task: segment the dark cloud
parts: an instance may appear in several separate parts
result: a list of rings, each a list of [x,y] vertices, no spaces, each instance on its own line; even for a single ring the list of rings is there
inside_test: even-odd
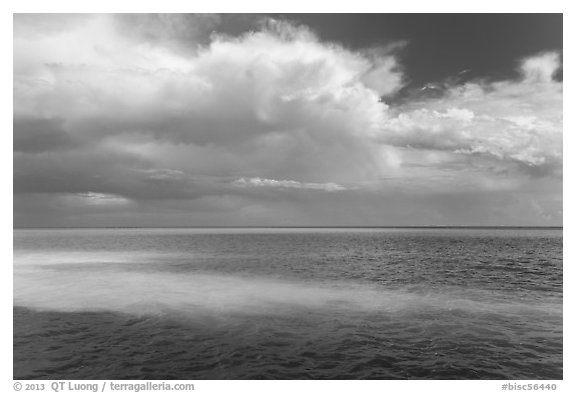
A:
[[[64,119],[52,118],[45,119],[39,118],[24,118],[16,117],[13,122],[14,142],[14,152],[33,153],[39,153],[48,151],[72,149],[78,145],[74,139],[64,128]]]
[[[555,76],[561,61],[558,52],[548,51],[517,59],[515,76],[507,79],[479,79],[463,73],[431,85],[417,94],[405,94],[412,78],[402,56],[413,43],[395,39],[375,42],[361,48],[322,40],[312,28],[262,16],[204,15],[146,15],[42,16],[15,18],[14,81],[14,182],[16,223],[27,225],[232,225],[397,225],[509,223],[560,222],[562,145],[562,84]]]

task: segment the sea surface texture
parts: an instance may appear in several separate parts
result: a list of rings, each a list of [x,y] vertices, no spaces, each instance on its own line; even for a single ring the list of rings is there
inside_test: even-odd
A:
[[[14,230],[14,379],[545,379],[563,379],[562,350],[562,230],[554,229],[69,229],[53,230]]]

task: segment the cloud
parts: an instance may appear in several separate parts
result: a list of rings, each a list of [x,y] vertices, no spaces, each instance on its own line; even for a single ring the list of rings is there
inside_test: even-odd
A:
[[[70,197],[76,198],[78,202],[90,205],[98,206],[101,205],[115,205],[129,203],[129,200],[112,194],[95,193],[91,192],[86,192],[84,193],[79,193]]]
[[[463,82],[457,78],[439,85],[434,94],[421,94],[397,103],[393,99],[409,79],[397,54],[410,44],[401,42],[388,47],[358,51],[319,39],[312,29],[279,20],[262,19],[256,30],[234,36],[221,33],[231,16],[201,15],[16,15],[14,23],[14,189],[18,196],[19,218],[33,205],[44,206],[46,221],[63,214],[68,203],[73,214],[108,208],[116,214],[98,220],[122,220],[132,213],[151,223],[163,218],[143,213],[152,206],[173,221],[184,211],[194,211],[209,223],[211,212],[234,213],[240,216],[264,214],[281,221],[282,214],[307,219],[305,212],[321,211],[321,198],[329,198],[344,216],[346,202],[408,209],[409,196],[457,193],[513,192],[538,180],[562,176],[562,84],[553,77],[561,65],[558,53],[544,53],[521,61],[518,80]],[[535,199],[539,206],[558,206],[544,197]],[[369,219],[363,208],[349,210]],[[285,192],[289,189],[327,192]],[[289,203],[308,203],[307,209]],[[364,191],[369,201],[358,197]],[[127,215],[117,215],[121,206]]]
[[[297,178],[307,182],[323,182],[328,177],[340,182],[369,177],[380,170],[380,149],[364,138],[365,133],[382,119],[387,108],[380,100],[378,91],[363,83],[362,78],[377,69],[378,76],[389,82],[388,91],[394,91],[402,85],[390,54],[368,55],[351,51],[335,44],[323,43],[307,28],[279,21],[266,21],[261,30],[236,37],[213,35],[211,42],[192,54],[173,50],[160,38],[134,43],[135,36],[124,37],[117,28],[118,23],[113,17],[100,15],[61,33],[43,32],[33,36],[19,35],[15,40],[17,63],[15,77],[15,114],[24,121],[49,124],[57,121],[63,135],[69,135],[86,150],[119,153],[122,149],[130,156],[139,156],[142,161],[166,160],[164,168],[189,171],[206,166],[204,162],[195,162],[195,156],[210,161],[211,175],[260,176],[270,178]],[[170,34],[170,29],[163,31],[154,18],[150,34],[154,37]],[[15,124],[15,134],[26,134],[21,124]],[[148,37],[148,33],[140,31],[134,35]]]
[[[39,153],[45,151],[55,151],[73,148],[77,145],[76,141],[64,130],[62,126],[63,120],[56,118],[42,119],[29,117],[27,118],[19,118],[17,116],[14,120],[14,128],[18,130],[14,135],[14,152],[35,153]]]
[[[222,17],[217,14],[117,14],[114,19],[115,24],[121,34],[126,35],[137,42],[145,42],[155,46],[164,46],[174,50],[186,52],[194,52],[202,45],[209,43],[211,34],[215,31],[222,21]]]
[[[240,187],[260,187],[283,188],[301,189],[316,190],[330,192],[341,191],[346,190],[346,188],[336,183],[304,183],[292,180],[284,180],[264,179],[258,177],[254,178],[241,178],[233,182],[234,185]]]
[[[392,96],[400,90],[405,85],[405,77],[402,70],[402,66],[397,59],[396,54],[408,44],[404,41],[398,41],[387,46],[376,48],[366,51],[366,55],[371,58],[372,64],[371,68],[363,75],[361,79],[364,84],[378,92],[379,95],[387,97]]]
[[[550,83],[554,81],[554,77],[560,69],[560,54],[553,52],[545,53],[539,55],[524,59],[521,65],[521,69],[525,82],[532,83]]]
[[[476,81],[446,87],[441,96],[412,101],[395,108],[395,116],[388,117],[375,137],[384,144],[424,150],[434,150],[450,152],[456,155],[478,155],[488,157],[497,161],[517,165],[523,170],[536,174],[561,174],[562,160],[562,84],[551,77],[560,67],[558,53],[546,53],[523,60],[520,70],[522,76],[519,80],[494,82]]]

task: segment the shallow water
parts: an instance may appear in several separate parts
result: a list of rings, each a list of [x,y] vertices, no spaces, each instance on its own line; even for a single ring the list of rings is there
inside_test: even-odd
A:
[[[14,378],[103,379],[339,379],[416,379],[562,379],[562,230],[492,229],[87,229],[83,230],[16,230],[14,236]]]

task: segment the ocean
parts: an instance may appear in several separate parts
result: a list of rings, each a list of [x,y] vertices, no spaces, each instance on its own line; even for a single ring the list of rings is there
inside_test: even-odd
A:
[[[563,379],[562,290],[563,286],[562,229],[400,228],[189,228],[183,229],[32,229],[14,231],[13,354],[13,379],[507,379]]]

